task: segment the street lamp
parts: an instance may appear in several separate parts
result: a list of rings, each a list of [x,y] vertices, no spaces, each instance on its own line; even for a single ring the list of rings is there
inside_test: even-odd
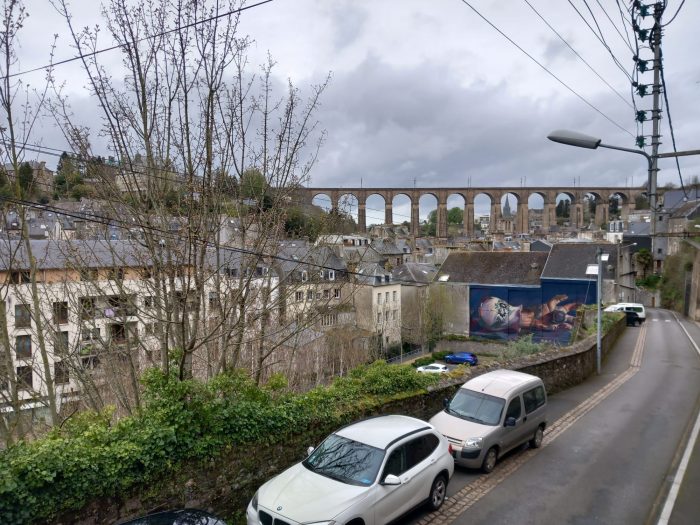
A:
[[[601,371],[602,337],[602,263],[607,262],[609,258],[609,254],[602,252],[602,248],[598,248],[596,254],[596,264],[587,265],[586,274],[589,275],[597,275],[597,291],[596,295],[597,305],[597,329],[596,352],[596,364],[597,374],[600,375]]]
[[[589,149],[596,149],[599,147],[633,153],[641,155],[647,159],[648,167],[648,189],[649,203],[651,210],[651,232],[652,254],[655,254],[655,234],[656,228],[657,194],[654,161],[651,156],[642,150],[627,148],[605,144],[602,143],[602,139],[590,136],[577,132],[566,130],[555,130],[546,137],[554,142],[577,147]]]

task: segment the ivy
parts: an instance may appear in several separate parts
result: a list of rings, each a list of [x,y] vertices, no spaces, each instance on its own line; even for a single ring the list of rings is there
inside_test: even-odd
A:
[[[227,450],[245,444],[282,442],[288,435],[312,428],[319,423],[338,423],[350,420],[364,407],[376,406],[392,398],[423,390],[439,379],[431,374],[418,374],[408,365],[395,366],[380,361],[354,370],[348,377],[337,378],[331,385],[299,394],[287,392],[285,378],[278,375],[272,377],[266,386],[258,387],[243,371],[233,371],[219,376],[206,383],[192,379],[184,381],[155,369],[148,370],[143,374],[144,400],[141,412],[115,421],[113,409],[79,414],[60,429],[54,429],[44,437],[33,442],[21,442],[0,453],[0,514],[3,524],[16,524],[50,520],[61,512],[81,508],[94,498],[125,495],[137,485],[155,481],[187,460],[213,458]]]

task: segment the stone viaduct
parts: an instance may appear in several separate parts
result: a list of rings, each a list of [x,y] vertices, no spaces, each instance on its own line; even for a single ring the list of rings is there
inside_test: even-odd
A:
[[[557,195],[563,194],[570,199],[570,223],[576,227],[583,227],[583,203],[586,196],[606,205],[596,207],[595,224],[601,224],[608,221],[608,203],[611,198],[619,198],[622,219],[626,220],[631,210],[635,209],[635,200],[645,190],[640,188],[603,187],[546,187],[414,188],[306,188],[299,189],[305,201],[311,203],[315,197],[324,195],[330,198],[332,209],[341,209],[341,200],[351,196],[357,198],[358,208],[358,226],[360,231],[366,231],[366,200],[373,195],[380,195],[384,200],[385,224],[393,224],[392,206],[394,197],[401,195],[407,196],[411,204],[411,217],[410,226],[412,234],[419,235],[419,200],[424,195],[431,195],[437,199],[437,237],[447,237],[447,199],[453,195],[460,195],[464,200],[464,233],[469,236],[474,235],[474,200],[479,195],[487,195],[490,199],[490,231],[496,231],[498,220],[502,217],[501,206],[502,197],[508,194],[514,196],[517,203],[517,210],[513,219],[513,233],[528,233],[529,217],[528,202],[531,195],[540,195],[543,200],[543,226],[547,228],[556,223],[555,211]]]

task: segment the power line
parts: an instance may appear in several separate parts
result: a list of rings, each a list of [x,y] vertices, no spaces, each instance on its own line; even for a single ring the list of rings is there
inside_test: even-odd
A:
[[[127,222],[95,214],[84,213],[80,214],[69,212],[53,206],[26,200],[0,196],[0,200],[14,204],[36,209],[52,211],[58,215],[62,215],[102,225],[126,224],[133,228],[135,226]],[[320,264],[257,251],[248,249],[222,245],[218,243],[204,240],[194,236],[190,241],[207,247],[240,254],[254,256],[260,259],[270,259],[293,263],[297,265],[328,270],[337,270],[336,268]],[[182,241],[181,236],[155,226],[139,224],[138,227],[144,230],[149,230],[175,241]],[[399,283],[416,284],[421,281],[406,279],[398,279],[391,282]],[[366,278],[368,275],[358,272],[346,270],[347,274]]]
[[[600,34],[597,33],[579,10],[573,3],[571,0],[567,1],[602,45],[604,46],[609,53],[612,59],[617,66],[631,82],[633,78],[629,75],[610,48],[602,35],[602,32],[590,8],[585,0],[584,3],[593,17],[594,22],[598,28]]]
[[[662,28],[667,26],[672,22],[673,22],[681,10],[685,2],[685,0],[681,0],[681,1],[675,13],[670,20],[661,26]],[[664,9],[666,6],[666,2],[664,2]]]
[[[236,9],[201,20],[197,21],[152,35],[124,44],[119,44],[106,48],[100,49],[90,53],[83,54],[39,67],[1,76],[0,79],[6,79],[30,73],[54,68],[53,67],[95,56],[99,54],[114,50],[128,47],[133,44],[137,44],[145,41],[150,40],[199,25],[233,15],[262,5],[274,1],[272,0],[263,0],[258,3]]]
[[[631,108],[634,109],[634,106],[599,74],[568,42],[540,13],[528,0],[523,0],[537,15],[559,38],[591,71],[621,99]]]
[[[594,105],[567,84],[545,66],[526,51],[489,20],[483,15],[466,0],[459,0],[465,4],[496,31],[546,72],[573,94],[615,126],[631,136],[635,136],[633,134],[618,123],[609,117]]]
[[[634,53],[634,49],[629,41],[629,37],[625,38],[620,31],[604,7],[600,2],[600,0],[596,0],[596,2],[607,18],[612,26],[620,37],[625,45],[630,49],[630,51]],[[624,22],[623,27],[624,29]],[[589,10],[590,12],[590,7]],[[588,8],[588,4],[587,5]]]
[[[661,81],[661,86],[664,99],[664,103],[666,107],[666,111],[672,142],[673,150],[675,154],[677,151],[675,136],[671,115],[670,108],[668,101],[666,82],[665,80],[662,53],[659,62],[659,66]],[[675,156],[675,161],[680,181],[680,185],[685,197],[688,198],[688,195],[685,189],[678,156]]]

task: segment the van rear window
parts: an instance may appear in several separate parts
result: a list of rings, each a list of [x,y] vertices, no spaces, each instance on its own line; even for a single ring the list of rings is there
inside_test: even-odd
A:
[[[545,404],[545,392],[543,386],[539,386],[534,388],[523,393],[523,399],[525,407],[526,414],[528,414]]]

